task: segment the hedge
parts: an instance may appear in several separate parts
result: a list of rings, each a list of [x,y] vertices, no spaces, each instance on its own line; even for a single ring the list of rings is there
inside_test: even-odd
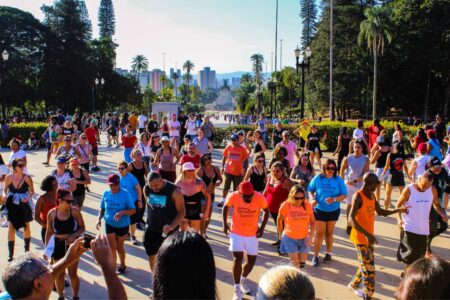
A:
[[[356,127],[356,122],[347,122],[325,121],[323,122],[315,122],[310,124],[314,124],[318,126],[320,132],[324,133],[326,130],[327,137],[323,142],[324,151],[333,151],[336,149],[340,128],[345,126],[349,128],[351,134]],[[250,130],[255,130],[255,126],[247,125],[233,125],[225,128],[216,128],[213,143],[215,147],[224,147],[229,139],[231,134],[243,130],[246,132]],[[404,134],[403,142],[406,154],[412,154],[413,150],[406,136],[414,137],[419,127],[409,126],[402,123],[387,121],[380,122],[387,132],[388,136],[392,137],[395,130],[394,128],[395,124],[401,124],[402,130]],[[297,137],[293,135],[293,131],[298,128],[300,124],[281,125],[283,130],[288,130],[291,134],[291,139],[298,141]],[[268,128],[268,137],[270,137],[275,126],[269,125]],[[364,123],[364,127],[366,128],[373,124],[370,120]]]
[[[323,142],[324,150],[329,151],[334,151],[337,146],[337,140],[340,128],[344,126],[348,127],[351,133],[356,127],[356,122],[347,122],[326,121],[311,123],[318,126],[320,132],[327,132],[327,137]],[[31,122],[27,123],[11,124],[9,136],[12,138],[16,136],[21,135],[24,140],[28,140],[31,132],[35,132],[39,138],[47,128],[48,124],[44,122]],[[216,128],[214,133],[213,144],[215,148],[224,147],[230,138],[231,134],[243,130],[246,132],[250,130],[255,130],[255,126],[247,125],[232,125],[225,128]],[[416,134],[418,127],[410,126],[400,123],[404,134],[404,144],[406,153],[409,154],[413,153],[406,136],[410,136],[412,137]],[[399,122],[385,121],[380,122],[388,132],[388,136],[392,136],[394,129],[394,125]],[[288,130],[291,134],[292,140],[298,140],[292,133],[301,124],[291,124],[289,125],[282,125],[283,130]],[[270,137],[273,130],[274,126],[270,125],[268,127],[268,136]],[[373,122],[368,121],[363,124],[367,129]]]

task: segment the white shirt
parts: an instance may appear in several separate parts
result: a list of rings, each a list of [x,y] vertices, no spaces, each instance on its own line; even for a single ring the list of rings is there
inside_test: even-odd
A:
[[[187,134],[190,135],[197,135],[196,126],[195,118],[194,120],[189,119],[186,123],[187,127]]]
[[[181,125],[179,121],[169,121],[169,135],[172,137],[179,137],[180,135],[180,133]]]
[[[363,139],[364,135],[364,134],[363,130],[362,130],[358,128],[356,128],[353,133],[353,138],[358,139]]]
[[[4,165],[0,165],[0,177],[4,175],[7,175],[8,174],[8,170],[6,166]],[[3,191],[5,186],[5,182],[3,181],[1,182],[0,183],[0,191]]]
[[[414,159],[414,160],[416,163],[417,164],[415,172],[413,177],[415,182],[421,174],[422,175],[426,170],[426,165],[430,157],[429,155],[422,155]]]
[[[139,115],[138,118],[138,128],[145,128],[145,121],[146,123],[148,119],[147,118],[145,115]]]
[[[419,191],[411,184],[406,187],[410,190],[410,196],[408,200],[404,205],[407,207],[409,206],[408,210],[408,214],[402,214],[402,219],[404,223],[403,227],[405,231],[413,233],[420,235],[429,235],[429,217],[432,203],[433,199],[432,186],[423,192]]]

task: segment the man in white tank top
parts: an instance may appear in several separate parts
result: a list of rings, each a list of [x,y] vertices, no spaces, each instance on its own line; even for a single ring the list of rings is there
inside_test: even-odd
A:
[[[427,153],[427,145],[424,143],[420,143],[417,148],[417,152],[419,153],[419,156],[413,160],[409,169],[409,173],[408,175],[413,178],[413,179],[415,183],[418,179],[420,175],[421,175],[425,172],[426,168],[427,161],[428,161],[430,157]]]
[[[397,217],[399,228],[401,231],[401,237],[397,255],[398,260],[403,262],[408,266],[420,258],[424,257],[426,253],[427,242],[427,238],[430,233],[429,226],[429,217],[432,204],[436,211],[442,218],[446,222],[448,218],[445,212],[440,205],[436,189],[432,186],[433,180],[433,174],[427,171],[419,177],[418,182],[409,185],[404,189],[397,203],[397,208],[404,206],[408,209],[408,213],[404,214],[399,213]]]

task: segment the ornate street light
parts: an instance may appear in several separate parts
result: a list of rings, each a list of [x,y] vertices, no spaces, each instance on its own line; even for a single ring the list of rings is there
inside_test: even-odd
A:
[[[301,104],[300,119],[304,119],[304,112],[305,94],[304,90],[305,82],[305,77],[304,70],[307,68],[309,72],[310,63],[309,60],[312,54],[310,47],[308,47],[303,51],[300,50],[297,45],[297,47],[294,51],[294,52],[296,59],[296,69],[297,77],[299,74],[299,68],[301,68]],[[301,55],[302,59],[301,63],[299,63],[299,59]]]

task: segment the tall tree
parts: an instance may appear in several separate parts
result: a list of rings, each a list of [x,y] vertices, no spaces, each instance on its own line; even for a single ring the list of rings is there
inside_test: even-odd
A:
[[[84,0],[79,0],[79,4],[80,8],[81,18],[83,23],[87,24],[88,30],[91,34],[92,32],[92,23],[90,19],[88,11]]]
[[[137,55],[133,58],[132,62],[132,66],[131,67],[134,72],[136,72],[137,76],[137,80],[140,87],[140,75],[143,71],[147,71],[148,69],[148,59],[143,55]]]
[[[392,27],[391,23],[392,15],[392,9],[388,6],[373,6],[375,7],[366,8],[364,12],[366,19],[361,22],[360,27],[360,32],[358,36],[358,44],[362,45],[365,40],[368,48],[373,56],[373,97],[372,118],[377,119],[377,112],[376,108],[377,100],[377,61],[379,55],[383,55],[386,42],[391,43],[393,35],[392,34]]]
[[[170,76],[174,83],[175,95],[175,97],[178,97],[178,87],[177,80],[179,79],[179,75],[176,71],[175,69],[175,72],[172,73],[171,76]]]
[[[261,88],[262,82],[261,74],[263,70],[263,66],[262,65],[264,61],[263,55],[258,53],[257,54],[253,54],[250,58],[252,62],[252,69],[255,75],[254,77],[256,86],[257,98],[257,105],[258,113],[262,112],[261,111],[261,104],[260,97],[259,93],[261,92]]]
[[[187,76],[185,76],[187,84],[188,90],[187,95],[189,101],[190,99],[190,94],[189,83],[192,77],[191,77],[190,73],[194,66],[193,62],[189,60],[187,60],[183,65],[183,70],[185,70]]]
[[[42,9],[45,15],[44,24],[47,28],[45,36],[44,52],[42,72],[43,82],[42,87],[44,92],[50,101],[55,106],[61,106],[63,109],[72,110],[76,107],[88,107],[92,93],[91,89],[94,77],[92,64],[89,61],[90,50],[88,44],[91,37],[90,24],[83,13],[79,0],[56,0],[52,6],[43,6]]]
[[[112,0],[101,0],[98,15],[98,20],[99,31],[100,37],[104,38],[105,37],[112,37],[115,33],[115,19],[114,8]]]
[[[302,49],[306,49],[310,44],[313,37],[316,31],[316,25],[317,11],[316,0],[300,0],[300,4],[301,8],[300,11],[300,16],[302,20],[302,30],[301,43]]]

